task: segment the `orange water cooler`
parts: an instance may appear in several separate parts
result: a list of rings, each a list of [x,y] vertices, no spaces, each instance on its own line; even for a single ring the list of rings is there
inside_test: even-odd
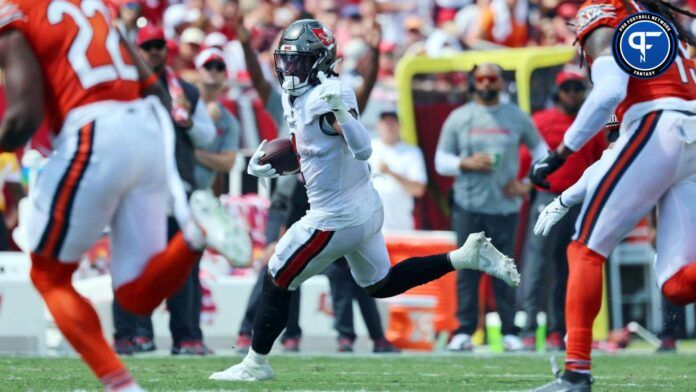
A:
[[[405,293],[388,300],[389,308],[389,325],[386,335],[387,339],[399,348],[429,351],[433,349],[436,335],[441,332],[448,332],[454,330],[459,326],[455,314],[457,305],[456,292],[456,273],[449,273],[441,278],[423,285],[413,288]],[[451,232],[429,231],[425,232],[417,231],[409,232],[385,233],[385,238],[392,265],[410,257],[444,253],[456,249],[456,236]]]

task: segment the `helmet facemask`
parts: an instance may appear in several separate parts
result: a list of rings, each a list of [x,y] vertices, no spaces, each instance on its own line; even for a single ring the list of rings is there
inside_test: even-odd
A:
[[[284,91],[290,95],[297,96],[301,95],[305,92],[312,86],[318,83],[318,64],[327,56],[325,52],[314,53],[316,52],[295,51],[277,50],[274,53],[275,66],[279,81]]]

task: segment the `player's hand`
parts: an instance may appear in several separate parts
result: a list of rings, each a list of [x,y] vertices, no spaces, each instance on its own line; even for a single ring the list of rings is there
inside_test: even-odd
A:
[[[490,155],[485,153],[479,152],[472,155],[461,160],[460,165],[461,170],[466,171],[491,172],[492,168],[492,164],[493,162]]]
[[[545,207],[538,218],[534,228],[534,235],[540,235],[547,236],[553,226],[563,218],[568,211],[568,207],[563,205],[560,196],[553,200],[550,204]]]
[[[254,176],[261,178],[274,178],[279,176],[276,170],[269,164],[260,164],[259,161],[265,155],[265,151],[262,150],[263,146],[266,144],[267,140],[263,140],[255,152],[252,156],[249,162],[247,169],[247,173]]]
[[[342,97],[342,83],[338,80],[329,80],[321,70],[317,75],[320,82],[321,89],[319,98],[326,102],[336,117],[339,123],[344,123],[348,118],[349,114]]]
[[[565,161],[556,151],[551,151],[548,156],[534,163],[530,170],[529,177],[532,183],[542,188],[546,189],[550,188],[550,183],[546,181],[547,177],[561,167]]]

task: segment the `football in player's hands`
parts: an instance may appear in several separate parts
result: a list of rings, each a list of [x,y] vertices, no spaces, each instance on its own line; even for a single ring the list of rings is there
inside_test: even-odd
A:
[[[298,157],[289,138],[278,138],[265,143],[261,150],[265,152],[265,155],[258,160],[261,165],[270,164],[273,169],[275,169],[278,174],[285,175],[295,174],[299,172],[300,166]]]

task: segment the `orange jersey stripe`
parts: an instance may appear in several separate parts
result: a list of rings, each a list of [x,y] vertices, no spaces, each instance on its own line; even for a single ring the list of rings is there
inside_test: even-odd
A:
[[[65,236],[69,223],[71,202],[74,197],[81,178],[85,170],[91,156],[93,140],[93,131],[94,123],[89,123],[82,127],[79,132],[79,144],[76,152],[69,166],[58,187],[56,195],[54,198],[47,229],[43,236],[42,242],[45,245],[39,249],[42,255],[56,257],[60,250],[61,238]]]
[[[646,116],[642,126],[624,148],[619,157],[610,170],[605,176],[596,192],[590,205],[584,217],[578,241],[585,243],[591,232],[596,218],[600,212],[601,208],[608,196],[609,191],[613,186],[618,177],[630,163],[640,150],[643,143],[650,134],[659,112],[652,112]]]

